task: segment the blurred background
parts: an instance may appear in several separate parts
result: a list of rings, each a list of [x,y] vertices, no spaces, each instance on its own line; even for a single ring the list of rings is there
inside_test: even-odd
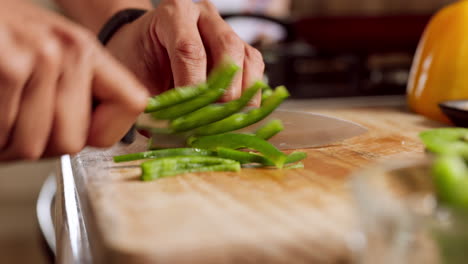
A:
[[[413,55],[425,26],[433,13],[454,0],[236,0],[212,0],[240,36],[263,52],[267,67],[267,76],[272,86],[285,84],[291,92],[294,98],[313,98],[404,94]],[[54,167],[54,160],[35,163],[21,163],[0,165],[0,263],[51,263],[38,229],[35,213],[35,204],[41,184]],[[49,8],[54,8],[53,4],[46,0],[31,0]]]

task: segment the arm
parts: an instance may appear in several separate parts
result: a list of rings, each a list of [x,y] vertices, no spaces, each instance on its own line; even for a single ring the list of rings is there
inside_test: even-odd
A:
[[[150,0],[98,0],[100,1],[92,0],[54,0],[65,12],[69,16],[95,33],[97,33],[107,20],[113,15],[119,11],[128,8],[151,9],[153,8]]]

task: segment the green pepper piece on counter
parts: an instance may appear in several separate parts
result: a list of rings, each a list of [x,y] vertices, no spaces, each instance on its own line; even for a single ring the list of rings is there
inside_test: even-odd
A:
[[[468,209],[468,168],[465,161],[461,156],[451,155],[442,155],[437,157],[432,167],[432,171],[434,178],[434,182],[438,198],[442,202],[450,206],[459,208]]]
[[[193,112],[186,115],[180,117],[174,120],[170,123],[170,127],[173,131],[178,132],[182,132],[186,131],[221,120],[231,115],[236,113],[246,106],[249,102],[261,88],[267,86],[262,82],[256,82],[255,84],[245,91],[239,99],[223,104],[208,105]]]
[[[228,64],[217,69],[212,73],[212,77],[208,81],[208,89],[207,91],[192,99],[178,104],[173,105],[169,107],[159,111],[151,114],[155,119],[166,120],[173,120],[187,114],[206,106],[217,101],[224,93],[231,83],[235,75],[240,68],[234,64]]]
[[[189,138],[188,143],[191,147],[198,148],[207,149],[215,151],[220,147],[234,149],[246,148],[258,151],[266,158],[272,161],[277,168],[282,168],[286,160],[286,155],[270,143],[253,135],[245,134],[225,133],[227,134],[221,134],[197,138],[193,137]]]
[[[275,166],[275,164],[270,160],[261,155],[253,153],[247,152],[226,148],[221,147],[216,150],[218,156],[223,158],[235,160],[243,164],[247,164],[256,163],[261,164],[265,166]],[[289,164],[297,162],[302,160],[306,158],[307,154],[303,152],[293,152],[286,157],[285,164]]]
[[[264,101],[261,107],[256,109],[251,110],[245,113],[238,113],[221,120],[214,123],[199,127],[200,128],[195,129],[194,133],[196,136],[200,136],[213,135],[232,131],[240,129],[246,127],[255,123],[265,118],[271,113],[289,96],[289,92],[287,90],[284,86],[279,86],[281,87],[276,88],[273,94]]]
[[[420,133],[420,137],[427,149],[431,152],[439,154],[460,154],[468,157],[468,128],[439,128],[426,131]]]
[[[236,150],[228,148],[220,147],[218,148],[217,148],[216,152],[219,157],[238,161],[242,164],[247,164],[256,163],[264,165],[268,163],[274,164],[273,163],[263,156],[253,153]]]
[[[224,159],[216,157],[186,156],[179,156],[177,157],[169,157],[151,160],[142,163],[141,166],[142,172],[141,179],[144,181],[148,181],[187,173],[202,172],[229,171],[237,172],[240,171],[240,164],[236,161]]]
[[[299,163],[292,164],[285,167],[285,169],[302,169],[304,168],[304,164],[301,162],[297,162]]]
[[[280,132],[284,130],[284,127],[282,121],[280,120],[275,119],[275,120],[270,121],[258,129],[255,133],[256,136],[265,140],[267,140],[271,138]]]
[[[114,157],[114,162],[120,163],[121,162],[125,162],[146,159],[150,159],[166,157],[177,156],[215,156],[215,152],[209,150],[190,148],[175,148],[171,149],[166,149],[150,151],[143,152],[139,153],[135,153],[117,156]]]
[[[307,158],[307,153],[298,151],[295,151],[288,155],[286,159],[286,164],[294,163],[300,161],[301,161]]]

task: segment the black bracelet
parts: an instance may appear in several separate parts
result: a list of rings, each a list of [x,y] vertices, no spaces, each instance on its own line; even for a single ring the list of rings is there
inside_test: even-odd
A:
[[[134,21],[143,15],[147,12],[147,10],[137,9],[125,9],[118,12],[109,19],[102,28],[99,33],[98,36],[99,41],[104,45],[108,44],[107,43],[118,30],[124,25],[130,23]],[[132,127],[127,133],[120,141],[125,144],[130,144],[134,142],[136,137],[135,126]],[[93,102],[93,106],[97,104],[97,102]]]
[[[143,15],[147,12],[147,10],[139,9],[125,9],[118,12],[109,19],[104,25],[98,34],[98,38],[100,42],[104,45],[108,42],[117,31],[124,25],[130,23],[134,21]]]

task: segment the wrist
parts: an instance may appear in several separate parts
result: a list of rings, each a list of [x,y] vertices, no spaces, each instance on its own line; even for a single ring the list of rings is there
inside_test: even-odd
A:
[[[121,0],[116,0],[114,1],[109,1],[108,6],[105,10],[102,16],[102,23],[100,24],[100,28],[110,19],[116,14],[121,11],[127,9],[140,9],[149,11],[149,10],[153,9],[153,7],[150,0],[139,0],[135,1]]]
[[[98,37],[100,41],[104,46],[108,43],[115,33],[116,33],[124,26],[133,22],[145,14],[148,10],[140,9],[132,9],[130,8],[128,9],[121,10],[116,13],[104,24],[99,32]]]

